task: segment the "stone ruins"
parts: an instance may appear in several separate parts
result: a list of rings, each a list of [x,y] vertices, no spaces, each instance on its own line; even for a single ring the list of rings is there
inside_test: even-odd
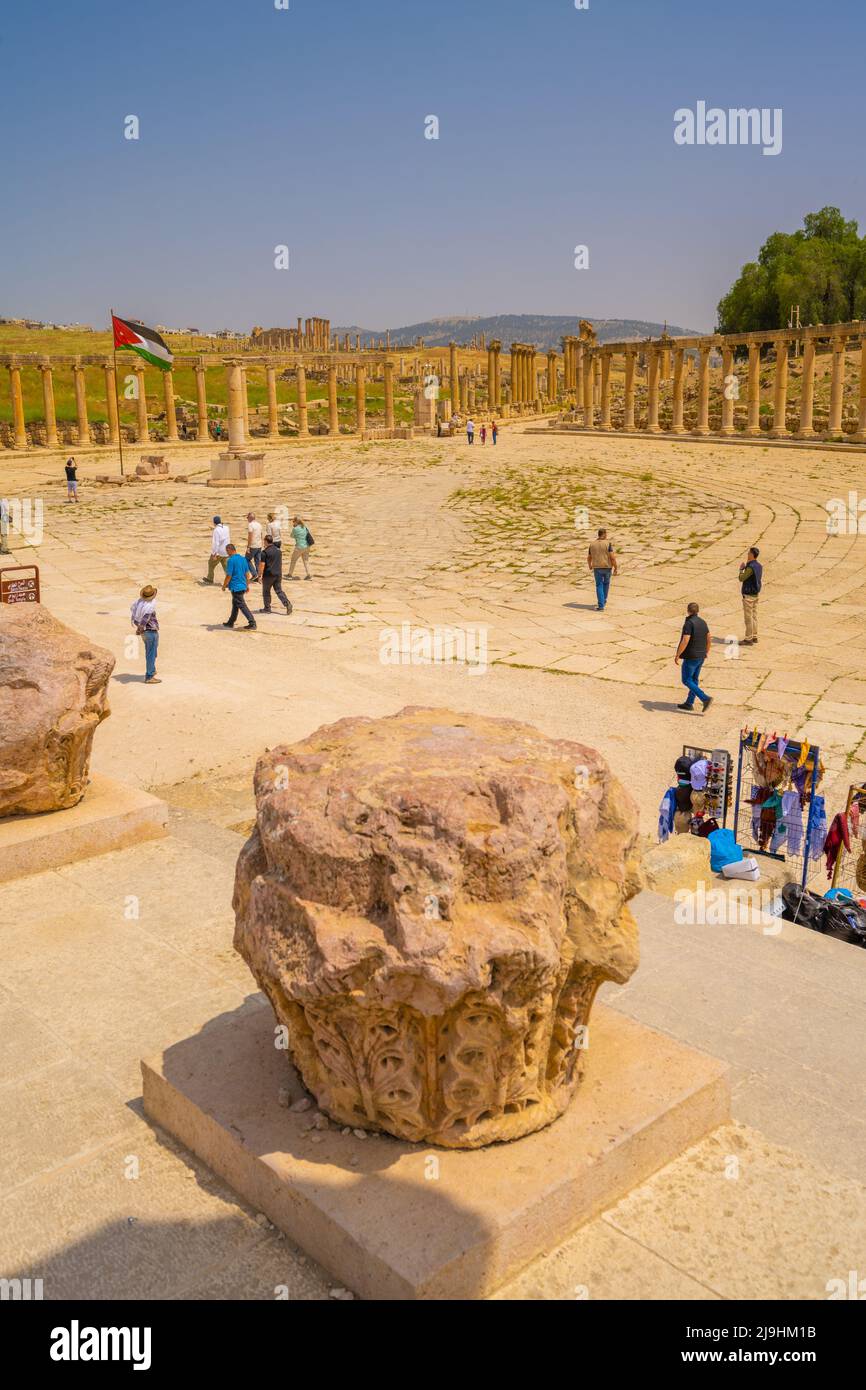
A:
[[[439,422],[481,411],[502,417],[561,413],[564,428],[755,439],[820,438],[866,444],[866,325],[863,321],[766,332],[599,343],[592,325],[581,319],[577,334],[562,337],[562,353],[515,341],[503,363],[501,342],[493,339],[466,349],[450,343],[447,358],[392,352],[389,337],[366,349],[330,333],[330,320],[314,318],[294,330],[255,329],[242,356],[176,355],[175,366],[195,371],[195,412],[185,406],[183,428],[179,428],[173,370],[160,374],[160,432],[166,443],[210,440],[207,373],[216,369],[226,372],[227,406],[218,412],[232,452],[244,449],[252,433],[261,443],[351,432],[366,438],[405,436],[394,411],[397,387],[410,397],[433,381],[436,410],[415,409],[415,428],[433,430]],[[100,444],[116,447],[120,434],[113,359],[99,356],[53,357],[5,355],[0,360],[9,377],[13,423],[0,426],[0,442],[13,449]],[[122,364],[137,379],[135,442],[149,443],[151,427],[144,364],[135,359]],[[22,378],[24,368],[39,369],[42,386],[43,422],[26,424]],[[76,416],[75,425],[57,422],[54,372],[72,374]],[[253,369],[266,377],[267,420],[251,422],[247,375]],[[102,368],[104,421],[91,426],[87,371]],[[830,355],[829,404],[818,406],[815,374],[820,353]],[[348,426],[339,418],[338,385],[355,383],[354,423]],[[384,382],[384,411],[368,422],[367,386],[372,379]],[[294,379],[297,401],[288,407],[277,405],[277,378]],[[859,352],[859,388],[854,392],[846,379],[846,353]],[[308,401],[310,379],[327,387],[324,398]],[[321,406],[311,427],[311,405]],[[486,353],[486,373],[476,359]]]
[[[340,1124],[453,1148],[474,1148],[538,1131],[564,1111],[578,1087],[593,997],[603,980],[626,981],[638,965],[637,929],[626,902],[639,890],[636,807],[598,753],[582,744],[553,740],[516,721],[414,707],[386,719],[346,718],[294,745],[274,748],[260,759],[255,774],[257,824],[237,863],[235,943],[288,1033],[288,1054],[323,1111]]]
[[[0,610],[0,817],[66,809],[78,804],[87,788],[92,744],[96,726],[110,714],[107,698],[108,681],[115,664],[114,655],[59,622],[41,604],[1,605]]]

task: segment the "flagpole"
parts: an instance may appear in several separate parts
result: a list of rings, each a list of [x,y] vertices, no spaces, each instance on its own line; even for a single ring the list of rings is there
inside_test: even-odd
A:
[[[114,314],[113,307],[110,311],[113,348],[115,383],[115,396],[118,420],[118,439],[121,476],[124,476],[124,469],[122,439],[122,423],[118,391],[118,382],[116,348],[114,329]]]

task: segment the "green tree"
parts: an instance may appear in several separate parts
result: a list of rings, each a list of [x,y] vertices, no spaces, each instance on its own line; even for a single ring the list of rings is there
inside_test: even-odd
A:
[[[805,325],[853,320],[866,313],[866,238],[859,237],[857,221],[847,221],[837,207],[827,207],[805,216],[802,230],[791,233],[774,232],[759,250],[757,261],[745,264],[736,282],[718,304],[719,331],[729,333],[772,330],[786,325],[791,305],[799,304],[801,322]]]

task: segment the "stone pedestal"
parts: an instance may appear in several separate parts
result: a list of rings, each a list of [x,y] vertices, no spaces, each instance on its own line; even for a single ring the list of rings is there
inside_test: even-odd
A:
[[[593,1218],[729,1118],[729,1085],[726,1065],[597,1004],[584,1085],[575,1102],[555,1124],[517,1141],[476,1150],[439,1150],[382,1136],[361,1141],[330,1126],[324,1131],[312,1128],[313,1110],[297,1113],[278,1104],[281,1090],[293,1102],[305,1093],[275,1045],[272,1012],[256,998],[142,1064],[144,1109],[149,1118],[180,1142],[327,1270],[335,1282],[370,1300],[451,1300],[484,1298],[539,1255],[556,1247],[575,1229]]]
[[[211,474],[207,486],[230,487],[238,487],[261,486],[269,481],[264,477],[264,453],[246,453],[229,451],[222,454],[211,462]]]
[[[168,816],[168,805],[152,795],[94,773],[81,801],[73,807],[37,815],[22,815],[0,820],[0,882],[42,872],[165,835]]]

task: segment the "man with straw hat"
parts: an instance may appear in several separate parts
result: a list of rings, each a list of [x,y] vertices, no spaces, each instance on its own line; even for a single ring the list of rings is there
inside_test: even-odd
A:
[[[156,674],[156,660],[159,638],[159,625],[156,613],[155,598],[158,590],[155,586],[148,584],[141,589],[139,598],[130,606],[131,622],[138,636],[142,638],[144,644],[146,661],[145,683],[161,683]]]

